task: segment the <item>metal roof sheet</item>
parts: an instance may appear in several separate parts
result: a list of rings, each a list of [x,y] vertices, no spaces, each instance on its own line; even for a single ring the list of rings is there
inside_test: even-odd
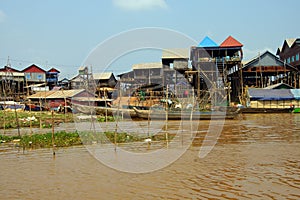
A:
[[[220,47],[241,47],[244,45],[242,44],[234,38],[231,36],[227,37],[221,44]]]
[[[293,89],[293,87],[285,83],[276,83],[278,84],[271,85],[264,88],[265,89]]]
[[[22,72],[29,73],[45,73],[47,72],[38,66],[34,64],[33,64],[28,67],[22,70]]]
[[[266,66],[284,66],[288,69],[297,70],[296,68],[287,63],[285,63],[282,61],[277,57],[275,55],[268,51],[266,51],[262,54],[257,56],[245,64],[243,68],[244,69],[251,67]]]
[[[86,90],[82,89],[75,89],[73,90],[62,90],[56,91],[38,92],[26,98],[32,99],[41,98],[53,99],[68,98],[72,97]]]
[[[132,65],[132,69],[134,70],[135,69],[151,69],[158,68],[162,68],[162,63],[160,62],[155,62],[151,63],[144,63],[136,64]]]
[[[218,47],[217,43],[215,43],[212,39],[207,36],[199,43],[198,47]]]
[[[254,100],[290,100],[294,99],[294,95],[291,93],[290,89],[280,89],[276,90],[272,89],[251,88],[249,88],[248,91],[248,93],[251,99]]]
[[[165,59],[174,59],[179,58],[188,59],[189,57],[189,49],[187,48],[174,48],[170,49],[163,49],[162,53],[162,57],[160,58]]]
[[[113,73],[111,72],[105,72],[101,73],[93,73],[93,79],[96,80],[104,80],[109,79],[112,75],[113,77]]]

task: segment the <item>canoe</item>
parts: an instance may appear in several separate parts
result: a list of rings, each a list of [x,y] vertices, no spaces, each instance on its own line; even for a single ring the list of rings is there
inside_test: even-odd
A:
[[[240,109],[241,113],[289,113],[293,111],[293,108],[257,108],[245,107]]]
[[[300,107],[296,107],[298,108],[294,108],[293,113],[300,113]]]
[[[118,115],[124,117],[130,117],[132,118],[137,117],[136,112],[132,109],[121,108],[113,107],[108,107],[94,106],[90,106],[77,104],[73,104],[73,107],[74,111],[78,113],[98,115],[104,115],[113,116]]]
[[[147,119],[159,119],[180,120],[187,120],[191,119],[195,120],[199,119],[200,120],[223,119],[233,119],[237,117],[239,113],[239,109],[233,112],[211,111],[188,111],[172,110],[168,111],[162,110],[140,110],[134,107],[134,111],[135,111],[138,118]]]

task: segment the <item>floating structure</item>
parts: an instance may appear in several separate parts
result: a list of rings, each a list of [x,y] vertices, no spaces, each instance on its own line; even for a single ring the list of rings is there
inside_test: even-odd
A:
[[[246,109],[242,109],[242,112],[290,112],[296,107],[300,107],[300,89],[285,89],[289,86],[288,85],[282,84],[278,84],[272,89],[269,88],[271,87],[263,88],[248,88],[247,91],[246,95],[247,107]],[[284,89],[280,89],[280,88],[284,88]]]

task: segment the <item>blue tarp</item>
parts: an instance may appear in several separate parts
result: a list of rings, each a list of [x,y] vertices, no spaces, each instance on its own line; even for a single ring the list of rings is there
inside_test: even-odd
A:
[[[290,90],[293,95],[295,99],[300,100],[300,89],[290,89]]]
[[[217,43],[216,43],[211,39],[207,36],[199,43],[198,47],[218,47]]]
[[[264,89],[250,88],[248,89],[249,95],[251,100],[291,100],[295,99],[290,89]]]

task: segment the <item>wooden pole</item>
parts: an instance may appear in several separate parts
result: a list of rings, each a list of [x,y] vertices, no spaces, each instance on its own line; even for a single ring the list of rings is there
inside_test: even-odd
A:
[[[19,121],[16,109],[16,104],[14,104],[14,108],[15,116],[16,120],[15,118],[18,132],[18,136],[20,137],[20,130]]]
[[[39,115],[40,115],[39,123],[40,125],[40,129],[42,129],[42,108],[41,97],[39,100],[40,111]]]
[[[6,128],[6,113],[5,106],[6,108],[6,104],[4,101],[3,110],[4,115],[3,128],[3,132],[4,136],[5,134],[6,130],[5,132]]]
[[[52,145],[53,155],[55,155],[55,144],[54,129],[54,112],[52,109],[51,113],[52,125]]]
[[[166,131],[165,135],[167,147],[167,149],[169,145],[168,138],[169,140],[168,131],[168,112],[169,108],[168,101],[168,85],[167,83],[166,90],[166,116],[165,131]]]

